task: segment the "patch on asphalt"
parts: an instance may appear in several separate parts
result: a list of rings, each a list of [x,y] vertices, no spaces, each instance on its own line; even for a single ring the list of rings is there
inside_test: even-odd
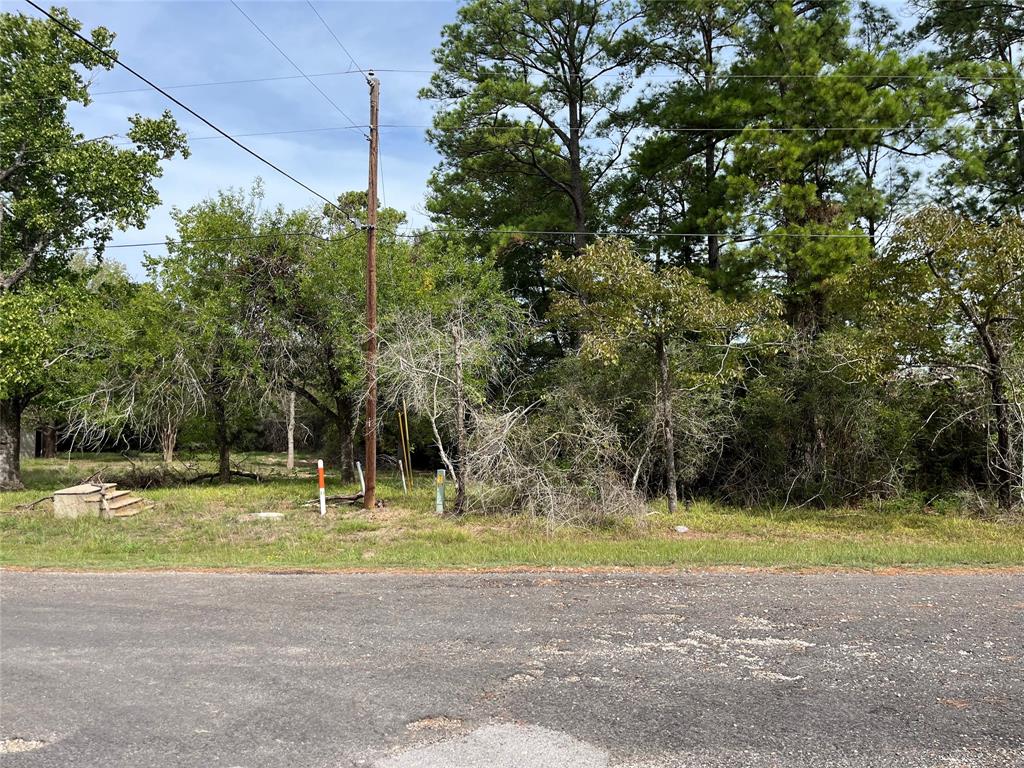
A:
[[[45,746],[45,742],[41,740],[22,739],[14,736],[14,738],[0,739],[0,754],[7,754],[31,751]]]
[[[418,732],[422,731],[431,732],[446,732],[457,731],[462,728],[463,724],[461,720],[444,716],[430,716],[411,722],[406,725],[407,730],[413,732]]]
[[[571,766],[575,768],[608,768],[609,758],[606,752],[564,733],[536,726],[506,723],[483,726],[463,736],[407,750],[374,763],[375,768],[552,768],[556,766]]]

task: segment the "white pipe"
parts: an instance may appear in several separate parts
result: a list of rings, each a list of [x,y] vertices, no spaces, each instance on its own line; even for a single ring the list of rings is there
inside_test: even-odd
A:
[[[325,481],[324,474],[324,464],[322,459],[318,459],[317,465],[318,471],[319,500],[320,516],[324,516],[326,512]]]

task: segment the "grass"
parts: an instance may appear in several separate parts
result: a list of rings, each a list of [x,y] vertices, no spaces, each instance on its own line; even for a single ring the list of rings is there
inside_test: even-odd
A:
[[[157,506],[132,518],[55,520],[46,501],[29,510],[17,508],[61,487],[75,483],[101,469],[108,477],[129,467],[122,457],[109,455],[76,456],[70,459],[24,461],[23,475],[28,491],[0,493],[0,566],[100,569],[165,568],[250,568],[292,570],[347,568],[440,568],[635,566],[703,567],[740,566],[785,568],[998,567],[1024,566],[1024,524],[1019,520],[983,520],[948,511],[877,507],[822,510],[807,508],[769,509],[736,508],[701,502],[672,516],[656,505],[643,521],[623,521],[597,529],[573,527],[548,529],[543,523],[514,515],[447,519],[433,515],[433,478],[418,477],[414,492],[404,496],[395,472],[380,477],[379,494],[388,506],[371,512],[353,507],[332,507],[322,519],[314,506],[301,505],[316,498],[315,468],[307,461],[289,476],[279,456],[248,456],[246,468],[274,476],[261,484],[242,479],[225,486],[205,484],[154,489],[141,493]],[[240,514],[265,511],[284,512],[284,520],[238,521]],[[328,494],[356,491],[328,478]],[[678,535],[675,525],[687,525],[692,532]]]

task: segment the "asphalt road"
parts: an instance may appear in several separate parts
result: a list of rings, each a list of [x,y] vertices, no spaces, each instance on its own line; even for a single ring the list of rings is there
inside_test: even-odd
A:
[[[73,575],[2,572],[0,581],[0,762],[6,768],[149,766],[451,768],[469,766],[654,768],[658,766],[916,767],[1024,766],[1024,575],[923,575],[712,573],[232,575],[194,574]]]

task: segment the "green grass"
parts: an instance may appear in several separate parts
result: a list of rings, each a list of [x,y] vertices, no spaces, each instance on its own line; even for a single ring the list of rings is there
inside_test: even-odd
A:
[[[0,564],[10,566],[104,569],[149,568],[251,568],[274,569],[388,568],[477,568],[515,566],[659,566],[682,567],[740,566],[789,568],[999,567],[1024,565],[1024,525],[1018,520],[981,520],[951,511],[938,512],[912,505],[832,509],[749,509],[699,503],[671,517],[657,504],[643,521],[626,521],[596,529],[565,527],[549,530],[544,523],[519,516],[470,516],[457,521],[433,515],[433,479],[421,476],[413,493],[405,497],[394,472],[380,478],[379,494],[388,507],[371,512],[352,507],[334,507],[321,519],[315,506],[301,506],[316,497],[314,470],[308,462],[288,476],[279,456],[248,456],[246,468],[275,476],[262,484],[242,479],[225,486],[204,484],[154,489],[141,493],[157,506],[132,518],[59,520],[51,515],[49,501],[28,510],[16,508],[102,469],[108,475],[127,470],[128,464],[118,456],[92,455],[54,460],[27,460],[23,472],[28,491],[0,494]],[[273,510],[285,513],[283,521],[238,521],[240,514]],[[328,479],[328,493],[351,493],[356,489]],[[673,527],[684,523],[692,531],[679,535]],[[211,462],[205,457],[198,463],[206,470]]]

